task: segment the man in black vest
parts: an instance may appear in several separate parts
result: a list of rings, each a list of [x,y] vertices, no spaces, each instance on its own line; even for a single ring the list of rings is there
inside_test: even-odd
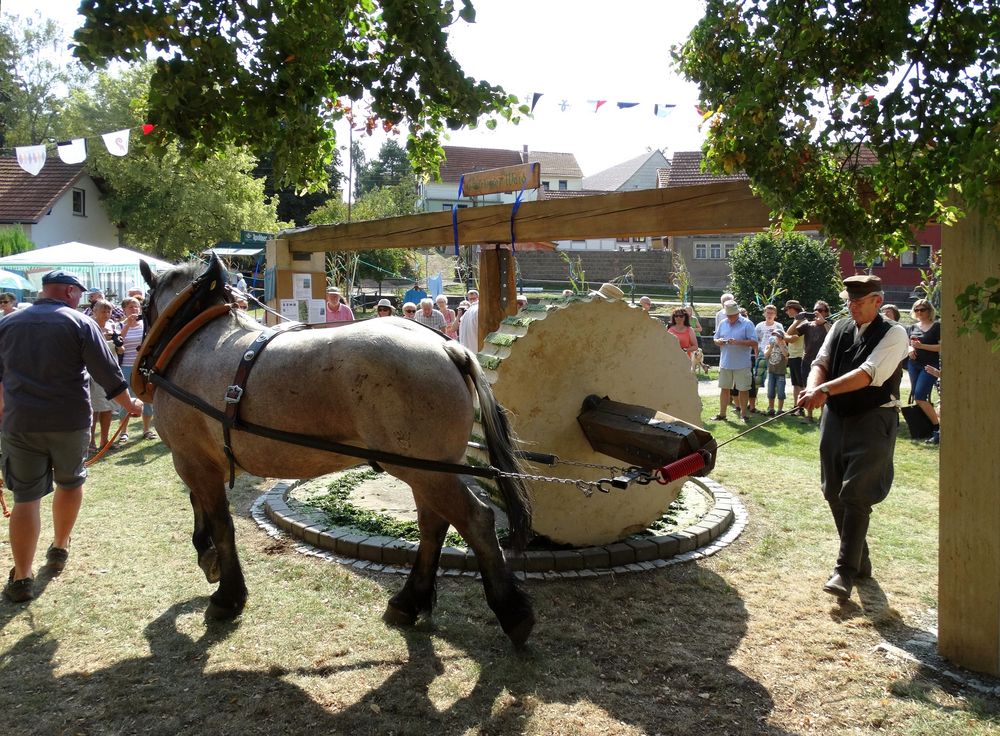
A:
[[[871,566],[866,539],[872,507],[887,497],[893,478],[893,455],[898,424],[899,364],[907,352],[907,336],[904,327],[882,318],[879,311],[883,298],[881,281],[877,276],[861,275],[844,279],[846,290],[839,296],[847,300],[850,318],[838,321],[828,334],[812,366],[806,388],[800,395],[796,405],[811,410],[827,405],[820,423],[821,482],[824,495],[832,511],[840,539],[840,548],[835,571],[822,589],[842,601],[849,598],[855,581],[871,576]]]

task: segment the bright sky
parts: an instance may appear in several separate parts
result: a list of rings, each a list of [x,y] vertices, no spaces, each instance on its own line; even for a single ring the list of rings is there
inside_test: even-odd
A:
[[[459,22],[451,31],[450,46],[468,75],[503,86],[508,92],[523,98],[542,92],[533,118],[516,125],[502,125],[492,132],[484,128],[452,132],[447,143],[467,146],[550,151],[573,153],[586,176],[651,150],[663,149],[668,158],[674,151],[699,149],[704,135],[699,130],[700,117],[695,111],[697,88],[681,79],[670,67],[670,46],[683,41],[703,12],[702,0],[623,0],[615,4],[600,0],[475,0],[478,21],[472,25]],[[28,17],[41,5],[43,15],[60,21],[69,35],[83,20],[75,13],[80,0],[3,0],[3,13]],[[665,119],[654,115],[653,104],[677,105]],[[373,155],[385,137],[377,132],[364,146]],[[633,109],[619,110],[616,102],[639,102]],[[587,100],[607,100],[597,113]],[[342,145],[347,143],[346,127],[339,139]],[[566,111],[560,111],[560,102],[570,103]]]

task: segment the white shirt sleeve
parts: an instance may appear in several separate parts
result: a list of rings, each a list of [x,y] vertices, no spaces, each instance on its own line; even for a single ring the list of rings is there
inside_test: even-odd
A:
[[[870,386],[880,386],[892,376],[901,361],[906,357],[908,350],[908,339],[906,331],[900,324],[892,325],[866,360],[859,368],[867,373],[872,378]],[[828,333],[820,350],[815,360],[814,365],[818,363],[828,370],[832,351],[833,328]],[[862,327],[862,333],[871,324],[871,322]]]

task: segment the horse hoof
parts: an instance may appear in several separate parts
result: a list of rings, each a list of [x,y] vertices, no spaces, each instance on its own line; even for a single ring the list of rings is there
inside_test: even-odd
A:
[[[198,561],[199,566],[203,571],[208,582],[213,584],[219,582],[221,575],[217,552],[214,548],[210,548],[201,555]]]
[[[244,602],[230,603],[221,603],[211,598],[205,613],[207,619],[222,621],[230,620],[234,619],[241,614],[245,604]]]
[[[417,616],[394,606],[390,602],[387,606],[383,616],[383,621],[392,626],[411,626],[415,624]]]
[[[527,617],[523,619],[515,625],[509,628],[505,628],[505,632],[508,636],[516,649],[522,649],[525,645],[533,629],[535,622],[534,613],[530,613]]]

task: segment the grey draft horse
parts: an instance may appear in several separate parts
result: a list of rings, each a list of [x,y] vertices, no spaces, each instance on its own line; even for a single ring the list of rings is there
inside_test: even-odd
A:
[[[492,465],[507,472],[518,468],[506,419],[494,398],[474,355],[459,344],[411,321],[388,317],[328,328],[288,332],[277,336],[259,356],[248,378],[240,404],[240,419],[281,431],[418,458],[449,463],[462,463],[473,422],[476,397]],[[432,609],[441,548],[450,523],[476,554],[489,606],[516,647],[526,642],[535,621],[530,602],[515,582],[496,538],[493,510],[476,498],[454,474],[380,463],[382,469],[410,485],[417,509],[420,535],[417,559],[402,589],[389,601],[384,617],[391,624],[408,625]],[[218,584],[205,615],[224,620],[240,615],[247,598],[225,487],[230,471],[221,422],[160,388],[155,391],[155,427],[172,454],[175,470],[189,489],[194,515],[193,545],[207,580]],[[182,344],[163,371],[167,380],[220,411],[225,411],[224,397],[245,351],[264,328],[235,308],[199,328]],[[249,434],[236,428],[231,431],[231,448],[238,468],[261,477],[311,478],[359,464],[359,459]],[[206,269],[194,263],[154,275],[145,262],[140,269],[150,289],[145,310],[149,327],[192,282],[198,287],[189,306],[175,315],[179,322],[216,304],[231,302],[224,266],[214,256]],[[526,488],[519,479],[501,478],[498,482],[517,547],[529,537],[531,511]]]

